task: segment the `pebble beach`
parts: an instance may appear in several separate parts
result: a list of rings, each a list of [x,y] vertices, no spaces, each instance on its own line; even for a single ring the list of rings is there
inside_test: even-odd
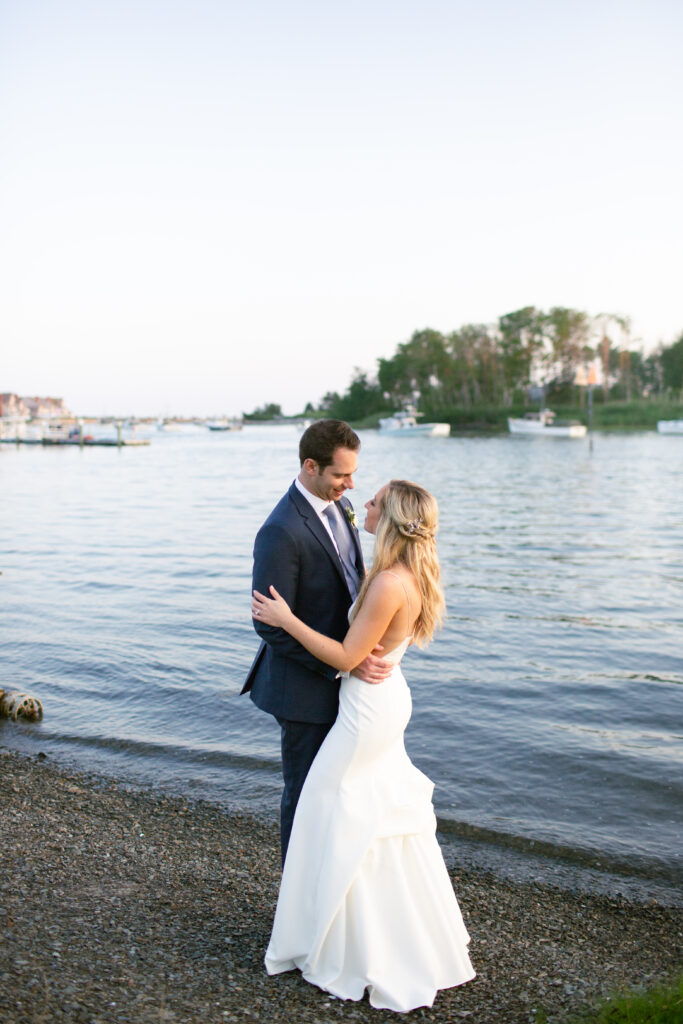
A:
[[[280,876],[277,822],[225,811],[215,804],[165,795],[61,768],[44,756],[31,757],[0,748],[0,832],[3,870],[0,879],[0,1020],[5,1024],[144,1024],[257,1021],[317,1024],[338,1021],[383,1023],[400,1019],[448,1024],[469,1019],[477,1024],[526,1024],[545,1015],[551,1024],[588,1009],[615,991],[671,978],[679,968],[683,912],[680,907],[510,880],[449,863],[451,877],[472,939],[471,954],[478,978],[461,988],[440,992],[433,1006],[400,1015],[334,999],[303,981],[297,971],[269,979],[263,966]]]

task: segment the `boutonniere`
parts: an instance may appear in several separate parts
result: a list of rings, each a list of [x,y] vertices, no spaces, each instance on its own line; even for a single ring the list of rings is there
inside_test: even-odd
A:
[[[351,506],[344,506],[344,510],[348,520],[352,528],[358,530],[358,523],[355,511]]]

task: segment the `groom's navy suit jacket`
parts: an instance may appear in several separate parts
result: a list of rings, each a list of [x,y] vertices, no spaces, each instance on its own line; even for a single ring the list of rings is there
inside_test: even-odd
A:
[[[258,532],[254,547],[253,588],[268,596],[272,584],[298,617],[314,629],[339,641],[343,640],[348,628],[347,615],[351,598],[338,555],[329,534],[314,509],[293,483]],[[262,641],[243,688],[258,707],[280,719],[321,724],[335,721],[338,710],[339,683],[337,670],[318,660],[283,630],[253,620],[254,626]],[[353,541],[359,577],[364,575],[363,558],[357,530],[347,523]],[[343,496],[338,500],[342,510],[351,509],[351,503]]]

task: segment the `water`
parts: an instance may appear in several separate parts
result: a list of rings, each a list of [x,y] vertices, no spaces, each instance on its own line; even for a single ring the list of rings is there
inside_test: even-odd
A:
[[[445,628],[427,652],[409,651],[403,662],[415,705],[406,745],[416,764],[436,782],[435,803],[442,828],[476,863],[522,865],[532,876],[547,870],[617,878],[634,892],[669,894],[680,881],[683,703],[683,440],[651,433],[600,435],[590,442],[510,438],[401,439],[364,432],[354,500],[358,509],[391,475],[415,479],[436,493],[441,509],[440,551],[449,612]],[[124,450],[0,446],[2,497],[0,552],[2,686],[26,690],[42,699],[46,717],[36,725],[0,721],[0,745],[49,755],[61,762],[275,816],[280,792],[278,727],[238,693],[257,646],[249,614],[251,548],[256,529],[295,476],[298,433],[294,427],[255,427],[220,435],[193,427],[177,434],[154,433],[150,447]]]

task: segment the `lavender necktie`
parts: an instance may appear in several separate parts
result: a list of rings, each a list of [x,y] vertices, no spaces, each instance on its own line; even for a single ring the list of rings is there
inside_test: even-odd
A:
[[[337,508],[337,503],[333,502],[324,509],[323,513],[329,521],[332,533],[336,543],[345,578],[353,599],[357,596],[359,589],[359,578],[355,563],[355,554],[348,528],[345,523],[340,521],[340,514]]]

